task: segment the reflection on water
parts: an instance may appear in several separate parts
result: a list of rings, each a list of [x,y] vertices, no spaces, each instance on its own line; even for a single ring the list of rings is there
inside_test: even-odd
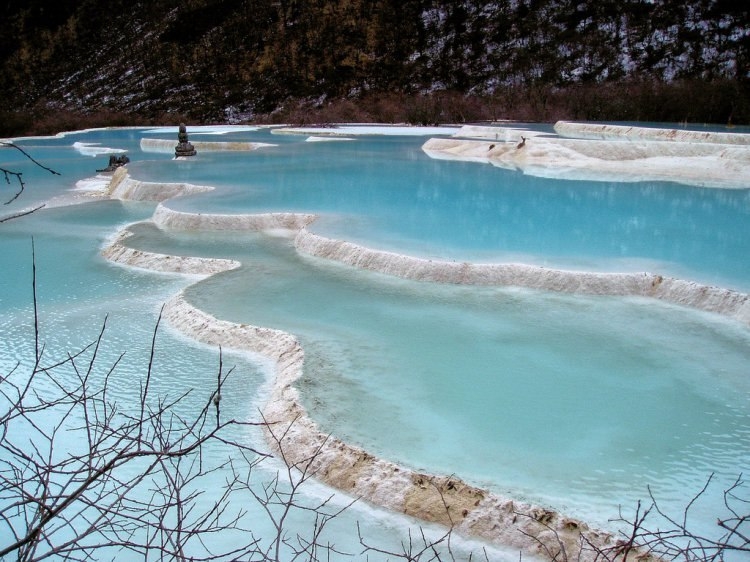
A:
[[[480,484],[591,517],[593,510],[603,522],[612,514],[612,497],[631,505],[644,496],[647,485],[658,486],[662,495],[680,503],[686,486],[699,487],[713,470],[731,479],[750,459],[747,364],[750,357],[750,335],[737,324],[709,315],[645,300],[550,295],[518,290],[423,285],[297,257],[290,245],[252,234],[234,245],[245,266],[192,286],[187,293],[189,301],[223,319],[283,329],[299,336],[306,351],[306,371],[300,385],[306,406],[323,429],[385,457],[419,469],[458,474]],[[211,243],[225,250],[233,244],[227,237],[222,241],[192,235],[193,246],[209,253]],[[166,251],[168,244],[152,228],[137,229],[144,243],[149,230],[152,250]]]
[[[457,260],[488,261],[524,260],[543,265],[589,270],[652,271],[737,288],[749,289],[750,264],[741,257],[750,233],[750,191],[706,189],[667,183],[617,183],[566,181],[532,177],[486,165],[429,159],[421,150],[422,138],[379,138],[343,143],[289,143],[247,155],[205,154],[206,165],[197,161],[166,168],[155,161],[131,168],[136,177],[142,176],[222,186],[209,196],[188,198],[170,204],[175,208],[205,212],[233,213],[260,210],[317,212],[323,216],[313,229],[326,236],[361,242],[374,247]]]
[[[164,232],[147,225],[135,227],[129,245],[154,252],[240,258],[244,267],[202,282],[187,290],[189,301],[224,319],[284,329],[299,336],[307,353],[306,373],[300,384],[306,406],[322,427],[382,455],[420,469],[456,473],[479,484],[590,517],[605,526],[619,504],[633,505],[649,485],[672,506],[681,506],[713,471],[725,484],[750,464],[750,389],[747,376],[750,335],[736,324],[704,314],[643,300],[565,296],[506,289],[431,286],[388,278],[296,255],[289,240],[255,235]],[[750,289],[750,262],[744,257],[750,233],[750,190],[723,191],[671,185],[549,181],[481,165],[429,160],[419,148],[424,139],[396,138],[361,139],[344,143],[308,143],[259,131],[233,136],[280,145],[247,154],[206,153],[187,163],[138,151],[138,131],[105,131],[74,137],[129,151],[131,172],[137,179],[216,185],[216,192],[169,203],[176,208],[209,212],[314,211],[322,217],[312,228],[322,234],[358,241],[370,246],[450,259],[473,260],[515,259],[586,269],[648,270],[740,288]],[[95,337],[105,312],[110,314],[108,340],[113,354],[128,349],[120,392],[127,399],[130,380],[139,377],[159,305],[189,282],[177,276],[158,275],[112,266],[98,256],[98,249],[117,226],[149,217],[152,206],[101,202],[80,207],[51,210],[5,226],[0,234],[0,298],[3,369],[30,356],[30,234],[35,234],[44,336],[51,350],[75,348]],[[200,388],[212,382],[217,355],[165,330],[160,342],[165,352],[158,383],[167,392],[176,384]],[[70,138],[28,141],[65,174],[61,184],[27,171],[40,186],[37,198],[56,194],[102,167],[96,159],[76,153]],[[264,375],[247,359],[236,356],[240,380],[232,407],[237,416],[253,415]],[[713,495],[704,508],[708,521],[720,498]]]

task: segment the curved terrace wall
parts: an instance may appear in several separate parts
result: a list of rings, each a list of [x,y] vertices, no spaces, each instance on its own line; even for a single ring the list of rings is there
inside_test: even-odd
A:
[[[273,365],[273,383],[270,396],[263,409],[268,442],[290,464],[310,462],[316,477],[328,484],[382,506],[428,521],[449,525],[463,533],[537,554],[564,542],[568,555],[585,560],[595,558],[590,551],[581,549],[581,535],[600,549],[614,547],[617,541],[611,534],[590,529],[586,524],[541,507],[515,501],[465,483],[457,477],[424,474],[373,456],[364,450],[322,433],[303,407],[295,384],[302,373],[305,353],[296,337],[283,331],[222,321],[190,305],[180,292],[165,305],[164,317],[177,329],[203,343],[246,350],[268,357]],[[273,213],[254,215],[193,214],[174,211],[160,203],[152,218],[159,228],[261,231],[282,229],[296,232],[295,247],[300,253],[343,263],[351,266],[420,281],[484,285],[509,285],[554,291],[603,295],[634,295],[655,298],[724,315],[750,326],[750,298],[746,294],[649,273],[600,273],[565,271],[518,264],[479,264],[427,260],[368,248],[340,240],[329,239],[310,232],[307,227],[315,220],[315,214]],[[125,242],[129,234],[125,229],[102,252],[104,256],[120,264],[162,271],[207,275],[239,266],[237,261],[168,256],[128,248]],[[113,197],[155,200],[157,191],[164,198],[211,189],[183,184],[152,184],[136,182],[118,171],[109,190]]]

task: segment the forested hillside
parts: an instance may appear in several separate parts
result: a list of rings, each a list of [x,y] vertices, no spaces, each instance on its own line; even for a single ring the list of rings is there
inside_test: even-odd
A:
[[[66,113],[138,119],[187,118],[196,121],[246,120],[264,114],[290,115],[290,107],[336,108],[357,118],[366,108],[374,118],[403,117],[396,109],[409,109],[408,120],[427,121],[498,117],[683,120],[742,123],[750,121],[750,11],[747,3],[734,0],[508,0],[504,1],[394,0],[132,0],[9,0],[0,32],[0,100],[6,129],[28,127],[30,121]]]

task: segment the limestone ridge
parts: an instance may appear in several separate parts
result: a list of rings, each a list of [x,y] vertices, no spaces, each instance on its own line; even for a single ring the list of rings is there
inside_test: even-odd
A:
[[[342,240],[329,239],[311,232],[307,228],[316,220],[316,215],[307,213],[274,213],[229,215],[176,212],[161,204],[156,207],[152,220],[161,227],[179,230],[215,230],[282,231],[294,236],[294,246],[299,253],[340,262],[355,267],[413,280],[457,284],[511,286],[578,294],[648,297],[729,317],[750,327],[750,295],[729,289],[711,286],[649,272],[631,273],[604,273],[562,270],[515,263],[495,263],[487,264],[430,260],[369,248]],[[162,201],[182,195],[210,191],[212,187],[187,184],[169,184],[142,182],[130,178],[125,168],[120,168],[113,174],[108,195],[113,198]]]
[[[750,134],[720,133],[562,122],[555,123],[556,136],[506,127],[465,126],[451,138],[430,138],[423,145],[423,151],[432,158],[484,163],[534,176],[561,179],[633,182],[642,181],[673,181],[687,185],[716,188],[747,189],[750,185]]]
[[[148,182],[132,179],[124,166],[114,171],[107,190],[107,195],[114,199],[146,201],[164,201],[173,197],[210,191],[214,189],[213,187],[182,183],[170,183]]]
[[[589,528],[586,524],[542,507],[516,501],[467,484],[455,476],[440,476],[421,473],[374,456],[361,449],[321,432],[302,405],[295,383],[303,371],[304,351],[295,337],[283,331],[222,321],[193,307],[179,294],[164,306],[163,316],[173,327],[203,343],[258,353],[273,362],[273,381],[271,394],[263,410],[269,444],[291,465],[310,463],[309,472],[327,484],[381,506],[427,521],[449,526],[461,533],[538,555],[563,543],[567,553],[584,562],[595,559],[594,554],[583,547],[582,535],[593,545],[601,549],[616,549],[617,541],[611,534]]]
[[[533,555],[542,554],[546,548],[556,548],[562,542],[568,552],[583,562],[594,559],[581,548],[583,534],[589,543],[601,549],[616,548],[617,542],[611,534],[589,528],[586,524],[542,507],[509,499],[470,485],[455,476],[440,476],[421,473],[374,456],[359,448],[323,433],[308,415],[301,401],[295,384],[303,372],[304,350],[295,336],[279,330],[222,321],[190,305],[181,292],[167,302],[163,310],[163,318],[175,329],[203,343],[255,353],[271,361],[273,372],[272,391],[263,409],[268,443],[291,465],[311,462],[310,473],[323,482],[378,505],[427,521],[449,526],[461,533],[515,548]],[[129,234],[126,230],[119,233],[102,252],[104,256],[120,264],[166,272],[197,274],[203,276],[235,267],[236,262],[198,258],[179,258],[130,249],[123,244]],[[254,230],[265,223],[248,221],[248,229]]]
[[[191,141],[190,143],[196,151],[207,152],[213,152],[230,151],[239,152],[252,151],[267,147],[278,146],[270,143],[235,141],[228,142],[216,141]],[[140,147],[141,151],[146,152],[170,153],[175,150],[174,142],[167,139],[158,139],[142,138],[140,142]]]
[[[142,251],[127,246],[125,242],[132,234],[129,230],[125,229],[115,235],[101,252],[103,257],[116,264],[163,273],[175,273],[196,276],[202,278],[221,272],[239,268],[242,264],[235,260],[178,256]]]
[[[423,259],[370,248],[344,241],[326,238],[302,228],[295,239],[295,247],[298,252],[343,263],[354,267],[419,281],[485,286],[512,286],[574,294],[648,297],[729,317],[750,328],[750,295],[731,290],[645,272],[639,273],[603,273],[560,270],[518,263],[500,264],[482,264]]]

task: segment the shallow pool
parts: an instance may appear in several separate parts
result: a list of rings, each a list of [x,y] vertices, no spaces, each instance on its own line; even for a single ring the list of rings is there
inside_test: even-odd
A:
[[[563,511],[606,527],[620,505],[629,509],[651,489],[667,509],[680,510],[713,472],[717,485],[698,507],[699,525],[713,524],[723,488],[750,466],[750,334],[746,327],[717,316],[644,299],[563,295],[522,289],[461,287],[404,281],[297,254],[289,239],[256,234],[174,232],[144,224],[133,227],[130,246],[154,252],[239,258],[243,267],[188,287],[188,301],[222,319],[283,329],[298,336],[306,351],[305,375],[299,383],[304,403],[321,428],[384,457],[424,471],[456,474],[475,484]],[[320,214],[312,231],[373,247],[426,257],[462,261],[520,261],[547,266],[600,271],[648,271],[747,291],[750,287],[750,264],[745,255],[750,233],[750,190],[705,189],[669,183],[584,182],[541,179],[480,164],[431,160],[421,151],[422,137],[366,136],[347,141],[309,143],[304,137],[249,131],[204,137],[213,140],[241,139],[276,144],[250,153],[204,153],[189,161],[173,161],[170,155],[140,151],[139,139],[169,134],[114,130],[24,141],[24,146],[65,173],[59,180],[28,167],[31,201],[60,195],[107,163],[104,155],[93,158],[72,147],[74,140],[128,151],[131,175],[137,179],[213,185],[214,192],[168,202],[171,208],[196,212],[304,211]],[[97,254],[107,237],[124,224],[149,218],[151,204],[102,201],[50,210],[2,226],[0,297],[4,368],[30,354],[29,236],[35,235],[43,332],[53,350],[75,347],[94,337],[104,314],[110,313],[112,357],[126,347],[134,359],[123,364],[123,381],[139,373],[159,305],[193,280],[112,266]],[[162,388],[168,391],[177,375],[196,388],[212,381],[216,353],[165,330]],[[265,379],[261,368],[244,356],[235,356],[240,378],[230,407],[240,417],[255,415]],[[374,522],[373,534],[398,537],[406,521]],[[29,166],[14,156],[12,165]]]

